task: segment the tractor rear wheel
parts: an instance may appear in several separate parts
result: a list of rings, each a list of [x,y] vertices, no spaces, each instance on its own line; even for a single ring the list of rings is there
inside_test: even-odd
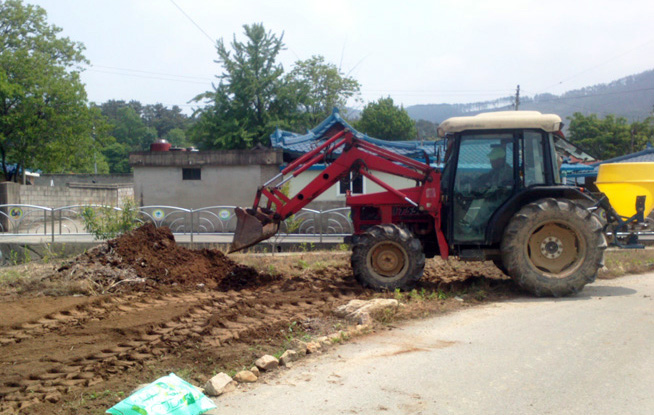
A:
[[[416,238],[405,228],[391,224],[375,225],[365,233],[357,236],[353,241],[351,263],[355,277],[363,285],[378,290],[409,289],[420,279],[423,273],[425,262],[425,256],[420,241]]]
[[[537,296],[564,296],[578,293],[586,284],[595,281],[598,269],[603,266],[604,251],[607,246],[599,219],[582,206],[570,200],[549,198],[536,201],[523,207],[511,220],[504,233],[501,245],[502,261],[509,274],[520,287]]]

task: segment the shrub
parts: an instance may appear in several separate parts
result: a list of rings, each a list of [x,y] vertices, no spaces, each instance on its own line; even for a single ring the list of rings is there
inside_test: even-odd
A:
[[[90,207],[84,208],[81,215],[83,219],[85,229],[89,232],[94,235],[95,239],[103,240],[112,238],[135,229],[140,224],[138,220],[139,211],[133,199],[125,199],[122,204],[121,208],[109,206],[103,206],[97,209]]]

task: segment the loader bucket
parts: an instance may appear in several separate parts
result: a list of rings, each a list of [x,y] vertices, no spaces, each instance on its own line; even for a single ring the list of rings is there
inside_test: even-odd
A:
[[[644,216],[647,217],[654,207],[654,163],[648,162],[635,162],[633,163],[608,163],[600,165],[596,182],[597,187],[608,197],[611,205],[619,215],[626,217],[630,217],[636,214],[636,197],[646,195]]]
[[[236,252],[256,244],[271,237],[277,233],[279,227],[279,223],[268,221],[270,220],[265,214],[261,213],[250,214],[244,209],[238,207],[234,209],[237,217],[237,223],[232,244],[228,253]]]

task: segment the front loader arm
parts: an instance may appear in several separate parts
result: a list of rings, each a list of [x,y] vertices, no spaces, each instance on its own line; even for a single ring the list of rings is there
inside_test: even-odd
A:
[[[290,164],[278,175],[259,188],[252,209],[235,208],[238,221],[230,252],[234,252],[251,246],[276,234],[279,228],[279,223],[296,213],[342,179],[349,176],[350,172],[362,174],[417,207],[417,201],[412,200],[401,192],[387,185],[372,175],[369,171],[378,171],[424,182],[433,170],[429,165],[389,151],[357,138],[350,132],[345,130],[337,134],[315,149]],[[342,153],[321,173],[295,195],[289,198],[280,190],[286,182],[302,173],[312,166],[320,162],[329,162],[336,150],[342,148]],[[267,200],[265,207],[259,206],[264,195]],[[270,187],[270,184],[281,179],[278,184]]]

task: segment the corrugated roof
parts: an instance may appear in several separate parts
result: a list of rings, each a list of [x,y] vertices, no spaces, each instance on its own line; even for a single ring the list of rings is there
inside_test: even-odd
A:
[[[599,165],[607,163],[624,163],[647,162],[654,162],[654,149],[649,143],[646,149],[638,152],[617,157],[595,163],[585,165],[583,164],[568,164],[564,163],[561,168],[562,172],[566,172],[569,177],[592,177],[597,176]]]
[[[440,147],[442,158],[444,155],[444,141],[388,141],[370,137],[358,131],[340,116],[338,109],[334,108],[333,113],[317,126],[303,134],[276,129],[270,137],[272,147],[281,148],[286,153],[295,156],[299,156],[312,150],[325,140],[344,129],[351,131],[354,136],[383,148],[411,158],[424,160],[426,154],[432,162],[436,157]],[[342,150],[338,149],[335,153],[339,154]]]
[[[654,162],[654,149],[648,142],[647,148],[641,151],[634,153],[622,156],[617,157],[592,164],[592,166],[598,166],[605,163],[642,162]]]

